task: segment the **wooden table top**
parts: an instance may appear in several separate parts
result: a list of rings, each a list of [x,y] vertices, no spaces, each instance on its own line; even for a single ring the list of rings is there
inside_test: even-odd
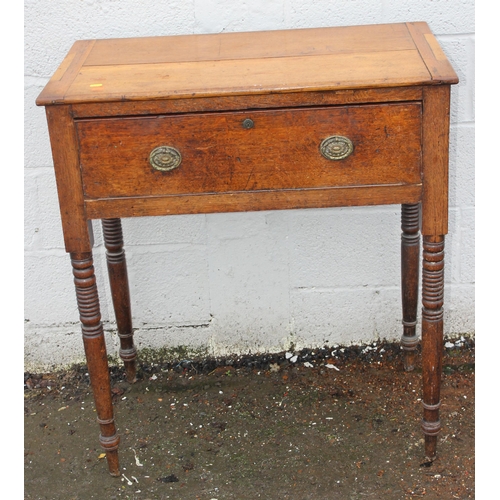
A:
[[[309,91],[394,87],[416,85],[452,84],[459,82],[456,75],[426,22],[377,25],[195,35],[92,40],[77,41],[38,98],[37,105],[69,104],[91,102],[102,102],[279,93]]]

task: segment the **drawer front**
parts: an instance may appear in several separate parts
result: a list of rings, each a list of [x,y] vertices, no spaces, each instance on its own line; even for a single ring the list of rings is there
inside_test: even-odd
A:
[[[118,197],[240,192],[353,186],[417,184],[421,182],[421,105],[410,103],[234,112],[81,120],[76,124],[80,147],[80,161],[85,195],[87,199]]]

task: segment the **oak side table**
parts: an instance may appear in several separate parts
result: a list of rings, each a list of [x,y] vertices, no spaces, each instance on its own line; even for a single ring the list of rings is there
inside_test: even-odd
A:
[[[401,229],[403,345],[406,371],[414,367],[417,342],[416,325],[419,282],[420,233],[423,237],[422,304],[423,429],[426,456],[434,458],[439,430],[440,383],[443,343],[444,240],[448,222],[448,162],[450,86],[459,80],[426,22],[240,33],[77,41],[36,101],[46,108],[66,251],[70,254],[87,363],[101,432],[99,440],[106,453],[110,474],[120,476],[118,458],[119,437],[115,428],[108,365],[93,264],[91,219],[102,219],[108,269],[122,357],[129,382],[136,380],[136,350],[134,346],[129,291],[121,225],[122,217],[392,204],[402,205]]]

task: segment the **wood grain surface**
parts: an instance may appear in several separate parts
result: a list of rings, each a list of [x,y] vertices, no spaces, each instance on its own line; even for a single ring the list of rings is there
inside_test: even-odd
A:
[[[45,105],[64,103],[100,102],[155,99],[188,98],[219,95],[241,95],[283,92],[363,88],[375,88],[457,82],[456,75],[446,59],[442,59],[439,47],[426,23],[396,24],[198,35],[82,41],[76,42],[62,66],[50,81],[37,100],[37,104]]]
[[[86,198],[232,192],[387,184],[416,184],[421,182],[421,106],[417,103],[316,108],[166,116],[156,116],[145,118],[81,120],[77,123],[83,184]],[[150,151],[159,146],[172,146],[182,154],[182,164],[174,170],[167,172],[155,171],[149,163]],[[353,154],[339,161],[325,159],[320,152],[320,142],[332,135],[346,136],[354,145]],[[244,119],[251,119],[255,125],[247,130],[242,126]]]

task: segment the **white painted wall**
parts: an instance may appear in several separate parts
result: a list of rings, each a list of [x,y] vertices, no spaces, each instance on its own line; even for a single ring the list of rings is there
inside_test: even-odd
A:
[[[300,347],[399,338],[401,331],[399,278],[400,206],[180,216],[123,220],[137,347],[186,346],[205,348],[212,354],[285,349],[292,343]],[[37,108],[34,101],[76,39],[127,37],[349,25],[415,21],[427,21],[459,75],[460,84],[453,87],[450,162],[450,232],[446,243],[445,334],[474,333],[474,0],[257,0],[247,1],[225,0],[25,0],[25,369],[34,370],[83,360],[83,351],[70,263],[64,249],[48,134],[43,108]],[[107,279],[100,224],[93,222],[96,237],[95,262],[109,354],[116,354],[118,345]]]

